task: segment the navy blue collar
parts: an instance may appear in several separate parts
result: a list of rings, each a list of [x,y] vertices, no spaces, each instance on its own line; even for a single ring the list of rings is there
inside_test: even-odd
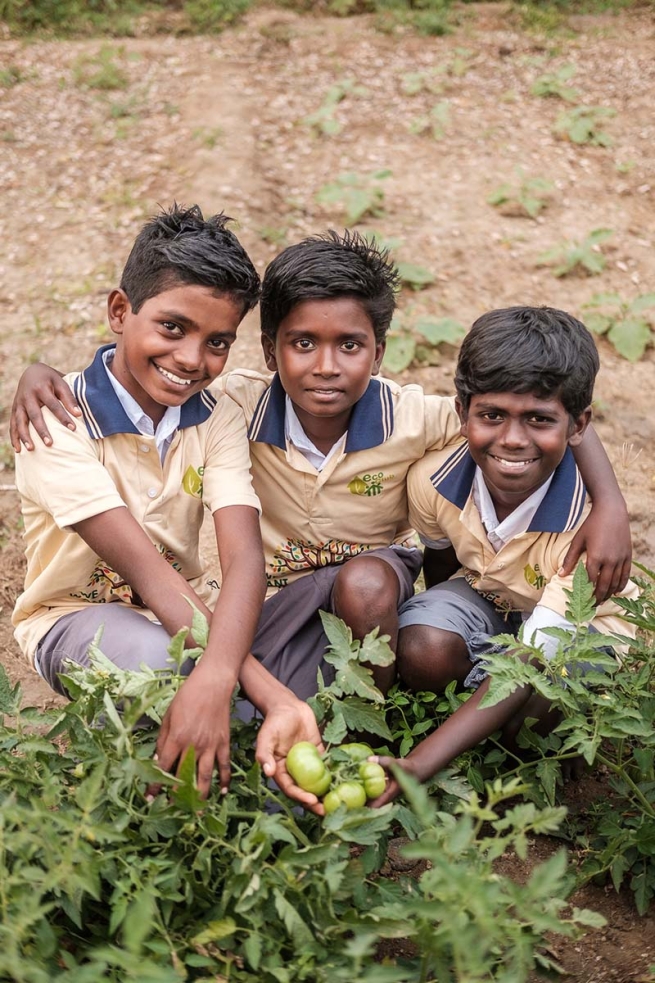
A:
[[[349,421],[345,452],[349,452],[367,449],[383,443],[392,435],[394,422],[391,388],[379,380],[372,378],[364,394],[353,407]],[[250,425],[248,435],[252,441],[270,444],[286,450],[285,425],[286,405],[285,400],[286,394],[276,372],[269,388],[264,392],[255,409]]]
[[[82,415],[89,434],[94,439],[98,439],[119,433],[140,433],[125,412],[108,377],[103,358],[104,352],[115,348],[115,345],[107,345],[98,349],[92,363],[78,376],[73,385],[73,391],[82,411]],[[180,407],[181,411],[179,429],[198,425],[206,421],[211,414],[216,403],[215,398],[205,390],[193,395]]]
[[[574,529],[580,519],[586,501],[586,491],[570,448],[566,449],[564,457],[555,471],[547,492],[529,525],[528,532],[566,532]],[[476,469],[476,465],[465,442],[452,454],[430,478],[433,485],[440,495],[462,510],[470,496]]]

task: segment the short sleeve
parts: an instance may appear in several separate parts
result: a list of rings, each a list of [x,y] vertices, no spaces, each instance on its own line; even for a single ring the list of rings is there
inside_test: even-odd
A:
[[[43,414],[53,439],[52,446],[47,446],[33,433],[34,450],[16,455],[16,485],[21,496],[49,514],[60,529],[67,529],[84,520],[112,509],[126,506],[111,476],[100,459],[101,443],[90,438],[83,423],[79,421],[75,431],[70,430],[59,422],[45,406]]]
[[[250,468],[249,446],[245,421],[242,410],[226,394],[217,394],[217,404],[207,425],[203,482],[203,500],[212,513],[227,506],[246,505],[261,511],[259,500],[253,489]]]
[[[412,526],[426,545],[437,543],[448,535],[440,527],[437,515],[438,496],[430,479],[435,469],[434,456],[427,455],[409,469],[407,483],[409,510],[409,519]]]
[[[446,397],[434,395],[428,395],[424,397],[425,407],[426,451],[439,450],[461,441],[461,423],[455,407],[455,397]]]

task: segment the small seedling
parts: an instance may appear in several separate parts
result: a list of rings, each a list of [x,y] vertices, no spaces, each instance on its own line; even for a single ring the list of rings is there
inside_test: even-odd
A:
[[[388,334],[384,360],[385,369],[396,374],[416,363],[438,364],[438,357],[435,361],[436,349],[443,343],[457,345],[465,335],[465,328],[455,319],[447,317],[438,319],[420,318],[408,327],[403,326],[401,319],[397,316],[393,320]]]
[[[566,84],[576,72],[576,65],[568,64],[553,72],[544,74],[535,80],[531,88],[531,93],[537,96],[549,98],[558,98],[568,102],[575,102],[579,96],[578,90]]]
[[[393,174],[390,170],[384,169],[372,172],[368,175],[361,175],[354,172],[349,172],[338,175],[336,179],[320,188],[316,195],[316,199],[319,204],[331,205],[341,203],[344,208],[347,224],[355,224],[365,216],[380,217],[384,214],[384,191],[380,183]]]
[[[553,270],[554,276],[559,277],[575,274],[585,273],[591,275],[599,274],[605,268],[606,262],[599,245],[611,237],[613,229],[594,229],[582,242],[578,243],[565,242],[541,254],[537,262],[537,266],[549,266],[553,263],[557,264]]]
[[[410,128],[410,132],[417,134],[422,134],[429,131],[435,140],[440,140],[445,136],[446,128],[449,122],[450,115],[449,100],[441,100],[439,103],[435,104],[429,114],[418,118],[411,123]]]
[[[616,110],[606,107],[578,106],[561,113],[554,125],[554,130],[557,135],[579,145],[588,144],[595,146],[608,147],[613,143],[610,135],[601,128],[601,121],[609,119],[616,115]]]
[[[435,93],[441,92],[442,85],[437,79],[437,70],[427,72],[413,72],[403,75],[400,82],[400,86],[401,90],[404,95],[412,96],[417,95],[424,91]]]
[[[5,68],[0,69],[0,88],[8,89],[13,87],[21,82],[25,80],[25,76],[20,68],[14,65],[9,65]]]
[[[527,178],[520,167],[516,172],[517,179],[515,183],[503,183],[488,196],[487,202],[500,210],[505,215],[535,218],[548,204],[550,193],[553,189],[553,183],[540,177]]]
[[[350,77],[336,83],[329,88],[320,107],[314,113],[310,114],[303,119],[303,123],[322,135],[330,136],[338,134],[344,126],[336,117],[337,106],[348,96],[364,96],[369,91],[363,86],[359,85]]]
[[[585,323],[589,329],[600,335],[605,335],[620,355],[632,362],[638,361],[644,354],[647,347],[655,342],[655,310],[648,316],[643,313],[647,310],[655,308],[655,293],[642,294],[629,303],[619,295],[599,293],[594,295],[588,303],[582,307],[585,314]]]
[[[434,274],[425,268],[414,264],[399,262],[397,266],[402,285],[407,286],[416,291],[421,290],[433,283],[435,279]]]
[[[124,52],[122,48],[117,50],[105,44],[95,55],[82,55],[76,61],[73,68],[73,75],[75,84],[83,88],[93,89],[101,91],[109,91],[127,88],[129,81],[128,76],[114,60]]]
[[[200,143],[204,147],[208,149],[213,149],[224,134],[223,128],[219,126],[214,127],[199,127],[193,130],[192,134],[192,138]]]

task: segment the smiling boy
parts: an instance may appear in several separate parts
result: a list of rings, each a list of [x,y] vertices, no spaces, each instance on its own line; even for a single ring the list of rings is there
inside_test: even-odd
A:
[[[489,686],[483,662],[494,635],[523,631],[526,643],[541,646],[547,656],[555,652],[558,640],[544,633],[544,628],[571,628],[564,615],[573,576],[563,576],[560,567],[574,535],[591,508],[571,451],[580,445],[590,421],[593,386],[600,362],[593,339],[582,323],[558,309],[517,307],[486,313],[474,323],[461,348],[455,378],[462,436],[467,440],[455,450],[428,455],[411,470],[408,482],[411,519],[428,549],[453,548],[460,568],[453,578],[416,595],[401,608],[398,660],[401,678],[411,689],[441,692],[452,681],[477,691],[437,730],[398,763],[421,780],[428,779],[463,751],[503,727],[511,740],[527,715],[553,727],[546,702],[524,687],[491,708],[479,708]],[[635,630],[621,618],[621,610],[612,600],[599,605],[590,627],[606,634],[632,635]],[[394,780],[376,805],[389,801],[399,790]],[[622,596],[636,597],[636,587],[628,581]],[[384,766],[394,759],[380,758]]]
[[[194,747],[201,794],[207,794],[216,764],[224,790],[229,782],[230,700],[237,681],[266,717],[257,757],[273,771],[274,753],[303,738],[320,740],[310,709],[264,672],[249,653],[265,590],[257,497],[252,488],[246,432],[241,410],[225,395],[211,396],[205,389],[221,373],[242,318],[258,301],[260,281],[252,263],[221,214],[205,222],[199,208],[174,208],[153,218],[136,237],[119,285],[108,294],[108,321],[117,343],[100,349],[90,367],[68,378],[80,406],[83,425],[72,430],[50,418],[55,440],[17,458],[16,477],[24,517],[27,561],[25,589],[17,600],[13,616],[16,637],[24,653],[57,693],[66,693],[60,677],[67,660],[88,666],[88,648],[102,627],[102,652],[120,668],[167,669],[170,637],[190,622],[192,601],[211,621],[207,647],[197,667],[188,659],[181,671],[189,676],[176,695],[162,723],[157,746],[158,763],[166,771]],[[199,556],[199,535],[205,507],[211,511],[222,570],[222,589]]]

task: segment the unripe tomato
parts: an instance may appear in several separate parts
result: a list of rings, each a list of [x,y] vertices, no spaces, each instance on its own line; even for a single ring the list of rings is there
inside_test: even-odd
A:
[[[362,808],[366,803],[366,793],[362,784],[357,781],[345,781],[329,792],[323,799],[323,804],[326,814],[336,811],[340,805],[345,805],[347,810]]]
[[[331,775],[324,762],[316,746],[310,742],[298,742],[287,753],[286,764],[287,770],[298,786],[303,789],[320,797],[326,793],[331,783]]]
[[[339,750],[346,753],[352,761],[364,761],[373,754],[371,747],[365,743],[347,743],[339,746]]]
[[[381,795],[385,791],[386,785],[386,775],[382,766],[374,762],[365,761],[360,764],[359,769],[359,776],[364,788],[367,799],[374,799]]]

